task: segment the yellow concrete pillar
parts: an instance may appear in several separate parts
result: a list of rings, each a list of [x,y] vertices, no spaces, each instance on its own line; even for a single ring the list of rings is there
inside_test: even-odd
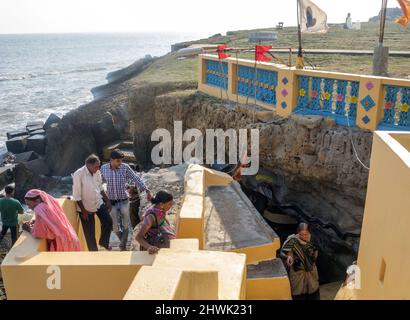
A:
[[[297,104],[297,96],[298,88],[297,77],[293,68],[283,68],[278,70],[278,85],[276,89],[277,104],[276,105],[276,111],[278,115],[284,117],[288,117],[291,115]]]
[[[356,123],[357,126],[363,129],[367,129],[373,131],[377,130],[377,128],[381,120],[383,111],[383,94],[384,90],[382,82],[382,78],[373,77],[362,77],[360,81],[359,97],[357,114]]]
[[[228,59],[228,60],[224,61],[228,63],[228,97],[231,101],[232,100],[236,99],[236,94],[235,96],[236,90],[236,85],[237,81],[236,76],[236,64],[233,63],[233,61]]]
[[[205,83],[206,76],[205,71],[206,71],[205,64],[205,60],[203,56],[199,54],[198,59],[198,90],[202,91],[203,90],[203,86]]]

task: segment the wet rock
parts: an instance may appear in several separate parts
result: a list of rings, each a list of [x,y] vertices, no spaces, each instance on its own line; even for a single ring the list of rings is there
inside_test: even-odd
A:
[[[36,135],[29,137],[27,140],[26,150],[29,151],[34,151],[39,154],[43,155],[45,154],[46,140],[46,136],[44,135]]]
[[[39,130],[32,131],[28,134],[31,136],[38,135],[45,135],[45,133],[46,133],[44,129],[37,129]]]
[[[7,134],[7,139],[12,139],[16,137],[24,136],[28,135],[28,131],[26,130],[17,130],[19,131],[15,131],[9,132]]]
[[[29,151],[27,152],[26,152],[18,154],[15,155],[15,163],[18,163],[31,161],[36,159],[39,157],[37,153],[33,151]]]
[[[26,150],[27,141],[29,137],[30,136],[26,135],[24,136],[20,136],[10,139],[6,141],[6,146],[8,151],[13,153],[16,154],[25,152]]]
[[[31,133],[39,130],[43,130],[43,125],[35,125],[33,126],[28,126],[26,127],[29,133],[31,134]]]
[[[26,127],[34,127],[39,126],[43,127],[44,123],[43,121],[30,121],[32,122],[28,122],[26,125]]]
[[[60,123],[61,122],[61,118],[56,115],[57,114],[51,113],[53,114],[50,114],[44,125],[44,129],[46,130],[51,127],[51,125]]]

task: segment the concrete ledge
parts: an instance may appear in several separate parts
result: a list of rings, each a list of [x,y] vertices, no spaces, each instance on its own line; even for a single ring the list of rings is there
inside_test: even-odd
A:
[[[189,271],[218,271],[218,299],[223,300],[232,300],[245,299],[246,295],[246,259],[245,255],[232,253],[209,251],[180,251],[176,252],[169,249],[162,249],[159,253],[154,262],[153,267],[177,269],[181,269]]]
[[[175,239],[170,241],[170,249],[175,250],[185,250],[195,251],[199,250],[199,240],[197,239]]]
[[[246,297],[247,300],[290,300],[292,299],[291,295],[290,284],[286,271],[281,260],[279,259],[273,259],[273,260],[262,262],[256,265],[251,265],[247,267],[247,274]]]
[[[212,271],[188,271],[177,269],[154,267],[142,267],[125,295],[124,300],[218,300],[218,272]]]

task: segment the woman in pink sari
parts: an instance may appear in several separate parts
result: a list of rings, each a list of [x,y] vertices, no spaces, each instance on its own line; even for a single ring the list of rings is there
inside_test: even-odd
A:
[[[35,219],[23,225],[23,229],[31,233],[36,238],[47,240],[49,251],[81,251],[80,242],[76,233],[71,225],[58,201],[44,191],[33,189],[28,192],[25,196],[25,200],[28,207],[34,211],[35,215]]]

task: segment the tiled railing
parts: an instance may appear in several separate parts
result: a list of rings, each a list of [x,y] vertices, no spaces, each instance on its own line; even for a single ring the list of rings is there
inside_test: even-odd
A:
[[[322,115],[335,118],[336,122],[344,125],[347,121],[347,117],[349,117],[350,123],[354,124],[356,120],[359,94],[359,89],[360,83],[357,81],[344,80],[318,77],[312,77],[301,75],[298,80],[299,85],[298,96],[298,102],[296,110],[297,113],[306,114]]]
[[[241,96],[249,98],[256,98],[256,100],[276,107],[277,98],[276,100],[276,89],[278,82],[278,75],[276,71],[270,71],[257,68],[256,70],[252,67],[242,66],[238,66],[238,76],[237,93]]]
[[[206,83],[226,90],[228,87],[228,64],[225,62],[221,62],[217,61],[207,60],[206,63]]]
[[[410,100],[410,80],[407,80],[312,70],[303,70],[272,63],[258,62],[255,66],[255,61],[242,59],[230,58],[220,61],[216,55],[203,54],[199,56],[199,78],[198,89],[206,93],[221,98],[223,89],[226,93],[225,98],[238,103],[252,105],[254,104],[275,112],[280,116],[287,117],[294,113],[305,115],[319,115],[332,118],[340,125],[355,125],[363,129],[376,130],[393,130],[410,131],[410,118],[409,114]]]
[[[410,103],[410,87],[403,87],[388,85],[384,85],[384,102],[383,117],[379,128],[382,129],[410,130],[410,117],[409,113]]]

